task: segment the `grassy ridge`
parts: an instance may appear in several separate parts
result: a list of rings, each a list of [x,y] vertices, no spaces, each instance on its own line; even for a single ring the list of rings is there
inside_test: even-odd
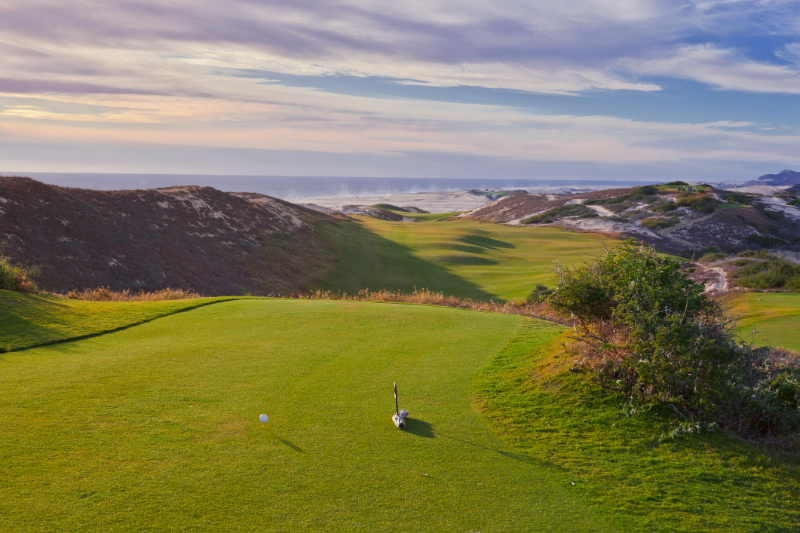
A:
[[[480,370],[518,328],[519,317],[421,306],[253,299],[219,303],[111,334],[0,356],[0,462],[0,531],[157,530],[360,531],[606,531],[606,517],[584,504],[582,495],[571,490],[563,472],[515,454],[483,421],[472,403],[472,386]],[[411,411],[407,432],[397,431],[389,419],[394,410],[391,382],[400,384],[401,406]],[[540,332],[544,339],[558,333],[560,327],[544,324]],[[271,419],[263,429],[257,416],[267,412]]]
[[[467,298],[504,300],[524,298],[537,283],[549,284],[552,280],[551,266],[556,258],[563,264],[572,264],[583,261],[603,250],[602,235],[569,232],[556,228],[528,228],[482,223],[468,220],[438,221],[448,215],[403,213],[416,219],[415,223],[390,222],[367,217],[356,217],[356,222],[327,229],[327,235],[343,260],[330,271],[316,288],[356,292],[362,289],[410,290],[415,286]]]
[[[520,452],[531,460],[546,461],[571,473],[571,489],[611,516],[611,523],[624,531],[796,531],[800,524],[800,506],[796,497],[800,490],[800,460],[758,450],[722,433],[705,433],[661,440],[654,438],[669,432],[675,413],[651,411],[627,418],[620,409],[621,398],[608,397],[596,386],[569,372],[559,342],[543,343],[536,322],[530,322],[505,346],[488,367],[479,383],[479,392],[483,413]]]
[[[734,298],[731,302],[731,312],[736,318],[740,336],[747,341],[759,345],[769,345],[786,347],[793,350],[800,351],[800,294],[794,293],[746,293]],[[751,334],[755,326],[756,334]]]
[[[92,335],[148,321],[160,317],[227,299],[228,298],[205,298],[152,302],[92,302],[0,290],[0,352],[24,348]]]

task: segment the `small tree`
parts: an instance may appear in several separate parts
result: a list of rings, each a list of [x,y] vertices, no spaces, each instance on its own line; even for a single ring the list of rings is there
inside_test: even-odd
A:
[[[554,309],[571,315],[576,323],[574,339],[589,346],[591,367],[597,371],[605,383],[641,402],[669,404],[685,416],[697,414],[723,422],[736,423],[753,431],[791,433],[800,428],[800,413],[796,407],[800,400],[799,369],[795,362],[787,360],[780,364],[766,363],[770,352],[737,343],[732,331],[733,324],[726,318],[720,305],[703,294],[705,287],[687,278],[687,267],[673,260],[659,256],[652,248],[640,247],[629,241],[615,249],[607,250],[606,255],[577,268],[557,267],[558,282],[549,300]]]

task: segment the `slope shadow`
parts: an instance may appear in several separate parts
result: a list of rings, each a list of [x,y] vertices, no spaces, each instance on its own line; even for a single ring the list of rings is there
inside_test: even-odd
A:
[[[458,240],[463,243],[483,248],[496,249],[501,248],[512,249],[516,247],[513,244],[479,234],[475,231],[470,234],[459,238]]]
[[[487,293],[477,285],[453,273],[445,267],[417,257],[411,248],[388,239],[370,230],[361,220],[352,220],[320,228],[337,253],[339,261],[314,284],[313,288],[354,293],[364,289],[411,292],[416,288],[425,288],[433,291],[481,301],[498,300],[497,295]]]

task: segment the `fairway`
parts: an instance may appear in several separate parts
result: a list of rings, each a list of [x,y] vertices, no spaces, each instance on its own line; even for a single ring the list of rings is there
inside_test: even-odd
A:
[[[323,229],[341,257],[340,261],[315,287],[352,293],[367,288],[374,290],[385,289],[409,292],[415,288],[426,288],[436,292],[479,300],[520,300],[527,296],[537,283],[552,284],[554,279],[552,267],[557,259],[563,265],[581,264],[604,251],[603,239],[611,247],[619,242],[599,234],[570,232],[556,227],[517,227],[466,220],[442,221],[448,214],[420,215],[403,213],[417,222],[391,222],[368,217],[354,217],[354,222]]]
[[[768,345],[785,347],[800,352],[800,294],[792,293],[763,293],[751,292],[739,296],[732,300],[731,311],[734,316],[738,318],[737,323],[739,336],[746,341],[759,345]]]
[[[479,372],[517,330],[519,317],[421,306],[308,301],[246,300],[219,303],[97,337],[0,355],[0,408],[2,469],[0,473],[0,531],[129,530],[376,531],[603,531],[605,520],[585,504],[560,471],[515,454],[478,415],[471,393]],[[407,432],[401,432],[392,425],[392,381],[398,381],[402,407],[411,411]],[[542,342],[552,339],[561,329],[539,322]],[[263,429],[257,418],[262,412],[271,418]]]

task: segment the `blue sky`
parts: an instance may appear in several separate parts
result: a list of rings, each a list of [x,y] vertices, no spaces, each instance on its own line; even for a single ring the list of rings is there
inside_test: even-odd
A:
[[[0,0],[0,170],[7,172],[89,172],[436,177],[622,178],[748,179],[787,168],[800,169],[800,0],[714,1],[563,0],[558,2],[415,0],[396,4],[371,0],[209,1]]]

